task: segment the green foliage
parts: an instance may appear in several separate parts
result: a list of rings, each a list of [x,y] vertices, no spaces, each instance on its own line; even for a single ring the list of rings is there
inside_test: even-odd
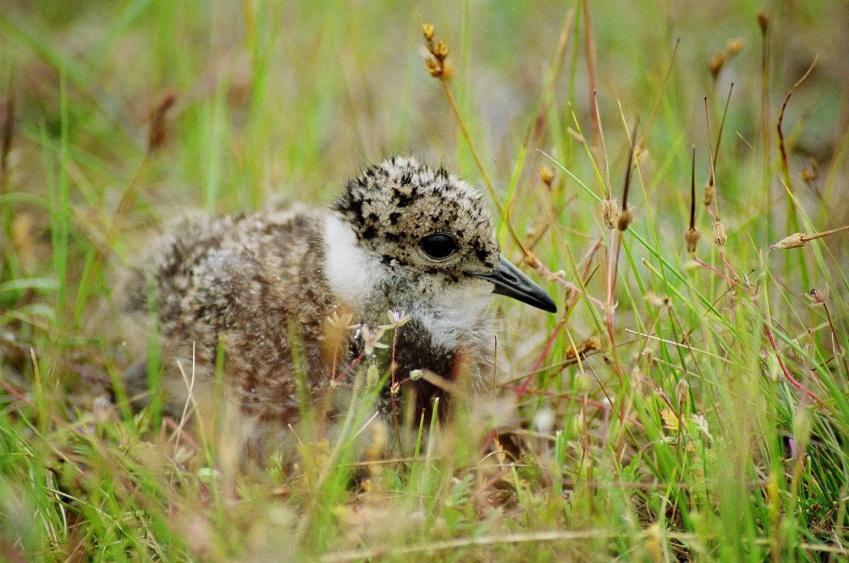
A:
[[[797,232],[811,235],[849,225],[845,34],[846,6],[810,0],[766,10],[767,64],[756,3],[554,2],[409,4],[393,2],[328,3],[318,2],[132,0],[125,2],[5,2],[0,24],[0,558],[46,560],[407,559],[416,555],[455,560],[675,560],[816,560],[846,557],[849,468],[849,295],[847,231],[770,246]],[[492,178],[503,252],[531,267],[561,306],[556,318],[499,300],[500,401],[483,414],[463,408],[445,425],[426,419],[399,437],[372,417],[377,392],[365,372],[344,397],[344,419],[332,429],[323,421],[326,405],[313,405],[281,451],[269,454],[265,468],[241,454],[246,442],[223,405],[194,427],[165,416],[157,399],[138,415],[131,412],[125,390],[109,391],[132,361],[147,353],[149,376],[158,388],[162,374],[154,333],[123,318],[117,281],[158,225],[185,207],[225,213],[258,209],[275,200],[328,203],[346,177],[368,162],[395,152],[419,154],[483,185]],[[422,62],[421,24],[428,20],[448,46],[451,100]],[[628,205],[633,221],[621,232],[609,196],[621,200],[632,127],[640,119]],[[696,251],[688,255],[684,235],[690,223],[690,145],[696,146]],[[788,101],[781,128],[788,160],[778,150],[777,122],[782,99],[818,54],[816,67]],[[587,36],[594,45],[594,71],[587,62]],[[726,93],[734,87],[719,143]],[[597,91],[600,131],[593,118],[593,90]],[[715,191],[708,187],[715,149]]]

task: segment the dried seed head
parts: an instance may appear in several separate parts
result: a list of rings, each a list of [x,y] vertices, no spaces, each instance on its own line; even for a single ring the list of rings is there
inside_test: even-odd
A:
[[[442,40],[438,40],[434,41],[435,30],[433,24],[424,24],[422,30],[425,41],[425,45],[428,51],[429,55],[425,60],[425,65],[428,72],[431,76],[445,80],[449,79],[452,73],[452,69],[446,61],[449,51],[446,43]]]
[[[596,351],[601,349],[601,342],[599,338],[595,336],[592,336],[585,341],[583,348],[584,353],[591,351]]]
[[[424,23],[422,26],[423,35],[426,41],[432,41],[434,34],[435,30],[433,24],[429,23]]]
[[[802,178],[805,183],[810,185],[813,182],[818,178],[818,163],[816,159],[811,159],[807,167],[802,170],[801,175]]]
[[[523,260],[529,267],[533,269],[537,269],[541,266],[541,262],[539,260],[532,252],[528,251]]]
[[[770,246],[771,249],[789,249],[802,247],[806,246],[807,242],[804,233],[795,233]]]
[[[770,20],[770,16],[764,11],[762,11],[757,14],[757,21],[763,35],[768,31]]]
[[[630,209],[624,209],[619,215],[617,221],[617,227],[619,231],[623,231],[627,230],[628,226],[633,222],[633,215]]]
[[[433,58],[429,58],[425,60],[426,69],[432,77],[438,78],[443,76],[444,70],[443,65]]]
[[[649,291],[646,296],[646,299],[649,304],[655,307],[665,307],[669,305],[669,298],[666,296],[660,296],[651,291]]]
[[[809,292],[809,296],[813,304],[818,305],[822,305],[826,303],[828,296],[828,287],[821,291],[815,288],[814,288]]]
[[[724,66],[726,61],[726,52],[723,50],[719,50],[712,55],[709,60],[708,64],[708,68],[713,78],[716,79],[718,75]]]
[[[729,55],[733,56],[739,53],[745,46],[745,42],[742,39],[738,38],[729,41],[726,46]]]
[[[620,211],[618,200],[612,198],[609,198],[602,201],[602,214],[603,220],[608,229],[615,229]]]
[[[703,202],[706,207],[712,204],[716,196],[716,187],[713,182],[709,182],[706,186],[703,198]]]
[[[555,178],[555,174],[553,170],[549,167],[545,165],[541,165],[539,169],[539,175],[541,180],[546,186],[551,187]]]
[[[439,40],[433,48],[432,53],[435,58],[440,61],[444,61],[449,53],[447,46],[443,40]]]
[[[700,232],[694,227],[690,227],[685,233],[684,237],[686,244],[688,253],[692,254],[696,251],[697,245],[700,239]]]
[[[690,392],[690,386],[686,378],[682,377],[676,385],[675,393],[676,393],[677,404],[681,405],[688,401]]]
[[[601,340],[597,337],[593,336],[574,347],[571,347],[567,349],[565,357],[568,360],[573,360],[579,356],[583,358],[590,352],[600,350],[601,348]]]
[[[724,247],[727,241],[727,236],[725,228],[721,221],[716,221],[713,226],[714,236],[714,243],[720,247]]]

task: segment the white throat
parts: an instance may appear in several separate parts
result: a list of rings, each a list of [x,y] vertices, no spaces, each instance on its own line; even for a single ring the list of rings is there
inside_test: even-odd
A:
[[[408,300],[408,305],[388,303],[389,307],[397,307],[417,321],[428,331],[434,343],[448,349],[453,349],[458,346],[483,344],[491,337],[492,315],[489,306],[492,295],[492,285],[482,280],[471,279],[466,282],[435,292],[424,292],[431,296]],[[329,214],[324,225],[325,273],[330,289],[336,297],[361,312],[366,314],[370,302],[378,303],[387,302],[373,292],[385,289],[391,273],[376,255],[363,250],[357,244],[355,232],[335,215]]]
[[[492,287],[486,282],[478,280],[470,280],[467,284],[441,292],[436,297],[414,308],[413,317],[418,319],[431,336],[433,342],[447,349],[453,349],[459,346],[474,346],[487,344],[492,334],[492,312],[489,305],[492,297]]]
[[[331,290],[335,295],[349,305],[359,309],[364,308],[371,293],[388,274],[384,265],[374,256],[364,251],[357,245],[354,231],[335,215],[329,214],[326,218],[324,226],[325,274]]]

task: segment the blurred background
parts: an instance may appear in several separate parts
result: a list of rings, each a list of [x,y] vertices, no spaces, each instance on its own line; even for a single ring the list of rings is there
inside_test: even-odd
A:
[[[200,206],[221,211],[258,207],[272,193],[327,200],[342,180],[365,163],[394,152],[421,154],[432,162],[444,161],[474,181],[477,175],[438,84],[424,70],[420,24],[431,21],[450,48],[455,93],[475,139],[500,188],[508,184],[517,153],[558,52],[558,40],[571,2],[367,2],[173,1],[81,2],[4,0],[1,24],[0,78],[5,98],[14,94],[16,139],[9,158],[9,184],[35,192],[45,184],[42,143],[59,144],[62,125],[60,93],[66,98],[68,144],[77,167],[73,203],[96,215],[113,211],[122,190],[132,179],[144,204]],[[797,152],[826,166],[847,119],[845,99],[849,70],[842,38],[849,24],[849,10],[844,2],[739,1],[673,2],[659,1],[591,2],[599,105],[612,161],[623,153],[621,111],[630,124],[639,116],[645,121],[663,91],[665,100],[650,131],[648,147],[658,161],[687,161],[691,142],[705,154],[703,95],[720,111],[730,81],[735,83],[724,147],[729,154],[751,151],[758,155],[761,39],[756,16],[764,8],[771,15],[770,110],[774,117],[787,90],[818,55],[816,68],[789,108],[785,124]],[[526,172],[533,175],[540,149],[564,159],[560,136],[573,126],[570,108],[586,130],[590,125],[590,89],[580,33],[572,33],[554,92],[559,131],[544,126],[529,144]],[[165,136],[140,176],[137,167],[146,154],[152,114],[166,97],[174,102],[167,112]],[[740,42],[714,81],[708,63],[731,42]],[[729,197],[746,206],[746,190],[728,189]]]

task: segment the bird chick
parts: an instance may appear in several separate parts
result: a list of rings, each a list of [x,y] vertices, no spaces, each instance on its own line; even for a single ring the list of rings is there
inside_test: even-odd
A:
[[[492,311],[489,306],[493,293],[506,295],[546,311],[557,311],[550,297],[500,254],[490,215],[478,191],[443,169],[433,170],[413,158],[395,157],[372,166],[349,181],[330,211],[299,207],[287,210],[219,218],[195,216],[182,219],[168,230],[135,273],[131,292],[137,308],[155,311],[162,340],[166,388],[181,387],[182,379],[171,367],[178,359],[191,366],[202,380],[211,380],[218,361],[231,394],[247,415],[283,427],[297,421],[305,397],[314,402],[368,352],[368,331],[386,322],[387,310],[407,319],[394,333],[391,352],[380,354],[380,374],[390,370],[395,385],[412,387],[417,411],[427,411],[436,397],[448,398],[445,387],[410,375],[427,371],[451,383],[466,377],[471,392],[487,392],[494,344]],[[147,372],[142,362],[134,369],[135,391]]]

